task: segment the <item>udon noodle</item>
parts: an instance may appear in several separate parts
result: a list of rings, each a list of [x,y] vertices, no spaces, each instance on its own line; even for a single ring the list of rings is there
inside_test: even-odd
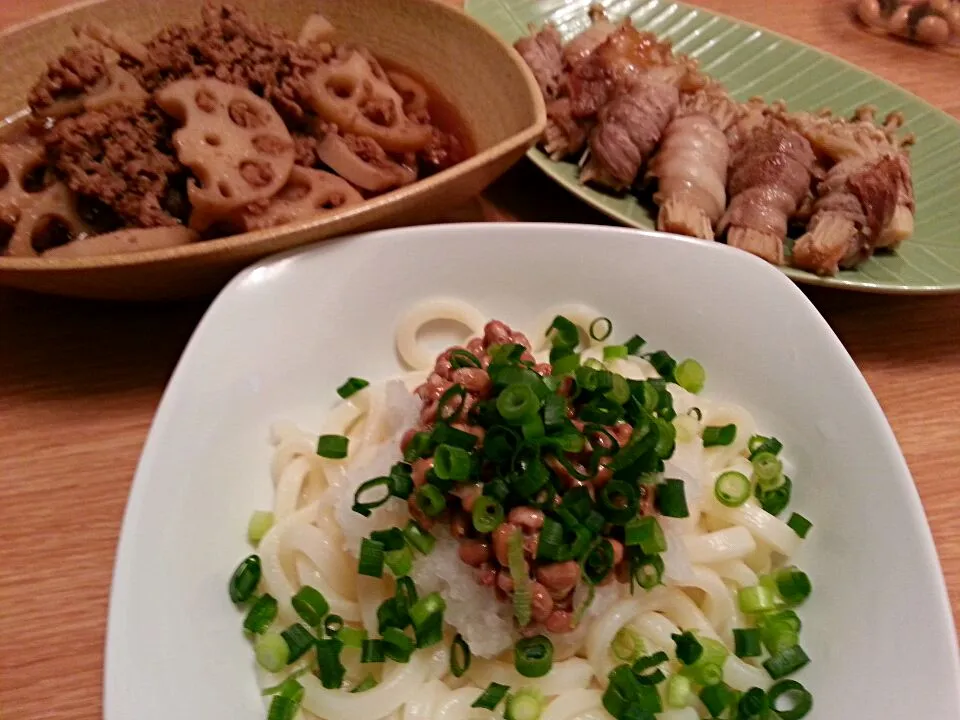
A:
[[[683,720],[711,716],[713,697],[702,694],[710,683],[729,690],[733,710],[751,689],[758,697],[771,688],[777,675],[763,664],[783,649],[764,635],[764,652],[741,652],[740,629],[765,628],[764,621],[792,605],[774,590],[775,605],[745,614],[743,590],[770,587],[777,570],[788,566],[806,531],[765,510],[759,491],[735,504],[722,502],[717,478],[731,472],[756,480],[755,454],[759,428],[748,410],[731,402],[695,394],[673,381],[665,384],[674,408],[675,447],[658,476],[682,480],[688,513],[683,517],[656,516],[666,541],[659,582],[647,590],[619,580],[590,586],[581,580],[568,602],[582,610],[582,616],[562,633],[538,628],[552,643],[554,664],[543,677],[524,677],[513,662],[513,643],[531,632],[517,627],[509,598],[500,589],[477,583],[478,570],[462,561],[449,527],[434,525],[435,546],[429,554],[417,553],[409,574],[421,596],[437,591],[445,603],[443,641],[413,651],[408,662],[361,662],[361,650],[344,644],[339,652],[344,674],[340,688],[327,688],[315,671],[318,662],[312,649],[276,673],[256,666],[269,703],[286,680],[300,706],[290,706],[305,720],[381,720],[458,720],[502,716],[505,711],[472,706],[493,682],[509,688],[510,698],[525,694],[536,699],[526,710],[507,707],[506,716],[551,720],[597,720],[610,717],[609,688],[616,667],[651,655],[667,680],[656,685],[661,709],[655,717]],[[257,593],[276,598],[276,616],[260,635],[279,633],[295,623],[309,624],[294,606],[294,598],[304,586],[318,590],[345,627],[362,629],[370,639],[381,635],[379,608],[397,592],[396,579],[385,570],[380,578],[357,574],[361,542],[373,532],[402,527],[410,521],[412,504],[393,496],[364,517],[353,509],[362,483],[386,475],[404,459],[405,434],[421,422],[422,402],[413,391],[428,380],[436,360],[418,333],[429,321],[453,320],[467,327],[473,337],[485,337],[484,315],[462,301],[432,300],[411,308],[396,328],[396,349],[410,371],[396,378],[368,384],[338,403],[322,427],[310,430],[280,421],[272,427],[273,522],[257,545],[261,572]],[[648,355],[604,353],[604,345],[592,338],[591,323],[600,313],[579,304],[548,312],[535,333],[534,360],[544,364],[550,356],[549,325],[557,314],[575,323],[585,341],[580,361],[635,381],[660,378]],[[704,649],[720,647],[721,675],[714,684],[699,678],[679,646],[684,635],[697,639]],[[457,633],[470,649],[469,668],[458,678],[451,671],[451,640]],[[350,451],[341,460],[318,455],[319,436],[344,436]],[[727,444],[704,445],[705,430],[735,425],[735,438]]]

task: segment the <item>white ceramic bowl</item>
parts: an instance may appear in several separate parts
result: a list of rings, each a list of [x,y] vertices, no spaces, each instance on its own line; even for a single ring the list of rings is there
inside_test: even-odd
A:
[[[950,611],[932,540],[911,477],[885,418],[857,368],[817,311],[781,273],[755,258],[722,246],[628,230],[580,226],[483,224],[438,226],[369,234],[271,258],[240,273],[214,302],[189,344],[161,403],[138,468],[123,524],[110,607],[104,705],[106,720],[261,719],[265,715],[252,670],[252,655],[226,591],[228,575],[246,553],[245,526],[252,509],[269,505],[267,424],[280,417],[315,425],[334,402],[333,390],[346,376],[381,377],[397,373],[392,333],[399,314],[417,300],[436,295],[462,296],[490,316],[527,328],[546,307],[583,300],[609,315],[618,329],[643,334],[652,346],[699,359],[708,371],[708,391],[738,401],[754,412],[761,426],[783,440],[796,469],[794,506],[815,522],[798,563],[810,573],[816,590],[802,611],[804,645],[814,662],[799,676],[815,696],[815,718],[947,719],[960,717],[960,667]]]

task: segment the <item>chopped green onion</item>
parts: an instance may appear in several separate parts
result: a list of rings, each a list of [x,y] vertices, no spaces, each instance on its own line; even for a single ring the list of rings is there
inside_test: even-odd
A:
[[[368,674],[359,684],[350,691],[352,693],[362,693],[375,687],[379,684],[372,675]]]
[[[538,720],[546,707],[546,702],[541,691],[535,688],[524,688],[508,697],[504,715],[505,720]]]
[[[653,555],[665,551],[667,547],[666,539],[661,526],[655,517],[651,516],[636,517],[625,526],[624,544],[628,547],[639,547],[641,551],[647,555]]]
[[[673,708],[680,709],[688,706],[693,696],[693,685],[690,679],[682,675],[674,674],[667,681],[666,697],[667,705]]]
[[[736,656],[741,658],[750,657],[757,657],[762,654],[761,645],[761,634],[759,629],[753,628],[735,628],[733,632]]]
[[[677,659],[684,665],[691,666],[699,660],[703,653],[703,646],[694,634],[688,630],[680,634],[674,634],[670,636],[675,643]]]
[[[464,349],[460,348],[456,348],[451,351],[449,355],[450,364],[453,369],[468,368],[481,368],[482,365],[480,361],[475,355]]]
[[[324,633],[329,637],[337,637],[339,632],[344,626],[343,618],[339,615],[334,614],[330,614],[323,623]]]
[[[416,505],[429,517],[435,517],[441,514],[446,508],[446,500],[442,491],[432,484],[427,484],[418,488],[415,497]]]
[[[382,637],[384,654],[393,661],[400,663],[408,663],[415,648],[414,640],[405,634],[401,629],[394,627],[390,627],[385,630]]]
[[[530,498],[537,494],[550,480],[550,475],[545,465],[538,458],[532,460],[526,464],[526,468],[522,475],[516,476],[512,485],[512,489],[514,493],[524,498]]]
[[[348,438],[342,435],[321,435],[318,439],[316,451],[318,456],[331,459],[342,459],[347,457],[349,443]]]
[[[441,480],[464,481],[468,479],[471,471],[471,454],[464,449],[450,445],[442,444],[437,447],[434,456],[434,471]]]
[[[724,644],[711,638],[698,638],[691,633],[684,633],[680,636],[673,636],[675,640],[679,637],[684,638],[682,642],[677,641],[677,658],[686,665],[679,672],[689,677],[697,684],[702,686],[713,685],[721,682],[723,675],[723,667],[729,652]],[[689,638],[698,644],[700,648],[699,655],[695,652]],[[696,659],[691,663],[685,662],[684,657],[688,659],[695,655]]]
[[[546,336],[550,338],[553,347],[575,348],[579,343],[580,339],[579,332],[575,324],[568,319],[558,314],[553,320],[546,332]]]
[[[639,498],[637,489],[624,481],[614,479],[606,483],[599,491],[597,495],[597,501],[600,510],[610,522],[621,526],[636,516]]]
[[[361,663],[383,663],[386,657],[384,649],[384,642],[380,639],[365,639],[362,644],[361,649]]]
[[[435,538],[428,532],[422,528],[415,520],[410,520],[403,531],[405,537],[407,541],[411,546],[422,554],[426,555],[431,553],[436,543]]]
[[[406,500],[409,496],[413,489],[412,472],[412,468],[408,463],[402,462],[397,462],[391,468],[389,476],[390,495]]]
[[[768,491],[763,490],[758,484],[755,490],[755,495],[762,509],[773,515],[779,515],[786,507],[789,503],[792,492],[792,481],[788,476],[782,475],[782,483],[773,489]]]
[[[661,583],[664,570],[664,564],[660,554],[650,555],[646,555],[642,554],[637,557],[631,557],[631,592],[633,582],[638,583],[642,589],[649,590]]]
[[[508,569],[514,584],[513,601],[514,616],[522,628],[530,623],[532,610],[532,600],[527,565],[524,557],[523,534],[518,526],[510,535],[507,542]]]
[[[684,481],[676,478],[668,478],[661,484],[657,486],[656,493],[657,506],[661,514],[667,517],[684,518],[689,516],[689,511],[686,499]]]
[[[262,689],[261,694],[264,697],[277,694],[281,694],[289,698],[302,698],[302,686],[296,679],[308,671],[306,667],[292,673],[288,676],[279,684]]]
[[[545,635],[538,635],[521,639],[514,645],[514,661],[516,670],[524,677],[533,678],[542,677],[548,673],[552,667],[554,650],[552,642]]]
[[[727,686],[721,682],[716,684],[709,685],[702,689],[699,696],[713,718],[720,717],[723,712],[732,705],[734,705],[738,699],[736,693]]]
[[[799,645],[795,645],[782,650],[763,662],[763,665],[772,679],[778,680],[800,669],[809,663],[809,658]]]
[[[303,586],[291,599],[292,607],[302,619],[309,625],[315,627],[320,625],[329,611],[329,604],[321,592],[310,586]]]
[[[464,400],[468,394],[466,390],[461,384],[454,384],[443,393],[440,397],[437,404],[437,418],[440,420],[445,420],[452,423],[456,421],[463,409]]]
[[[443,620],[443,615],[446,605],[439,593],[434,592],[418,600],[410,609],[409,612],[417,640],[417,647],[424,648],[442,640]]]
[[[798,513],[792,513],[786,524],[802,539],[805,539],[809,531],[812,527],[812,523],[804,516]]]
[[[458,429],[446,424],[439,424],[434,428],[433,432],[429,437],[429,442],[435,445],[440,445],[444,444],[467,450],[472,450],[476,445],[478,441],[477,436],[472,433]]]
[[[275,598],[268,594],[264,594],[258,598],[256,602],[252,605],[245,618],[243,623],[244,629],[253,634],[259,634],[264,632],[276,618],[278,613],[278,604]]]
[[[677,384],[684,389],[691,393],[696,394],[702,391],[705,383],[705,371],[701,364],[695,360],[691,359],[686,359],[678,364],[674,372],[674,376]]]
[[[389,477],[382,476],[365,481],[356,489],[352,511],[369,518],[373,510],[386,503],[391,498],[391,481]]]
[[[771,453],[762,452],[753,456],[751,462],[753,469],[753,475],[761,489],[767,491],[772,490],[781,484],[783,466],[781,460]]]
[[[748,614],[760,613],[776,609],[776,597],[774,592],[769,588],[762,585],[757,585],[741,588],[738,592],[738,602],[741,612]]]
[[[407,462],[412,462],[428,454],[431,444],[431,437],[430,433],[422,431],[414,434],[408,444],[404,454],[404,460]],[[439,424],[438,429],[447,426]]]
[[[324,688],[329,689],[337,689],[342,686],[346,671],[340,659],[343,644],[338,639],[325,639],[316,641],[316,649],[319,671],[319,677]]]
[[[631,663],[640,658],[645,650],[644,644],[641,637],[636,630],[629,626],[625,626],[617,632],[611,645],[611,651],[615,658],[623,662]]]
[[[522,433],[526,440],[535,440],[544,437],[545,433],[545,429],[543,421],[538,415],[534,415],[528,420],[523,423],[521,427]]]
[[[773,685],[767,692],[769,707],[777,717],[783,720],[799,720],[809,713],[813,705],[813,699],[811,693],[800,683],[794,680],[782,680]],[[784,708],[781,698],[787,701],[788,706]]]
[[[266,670],[270,672],[279,672],[288,664],[289,656],[289,649],[286,641],[280,634],[271,632],[260,635],[253,644],[257,663]]]
[[[812,586],[809,577],[806,573],[795,568],[784,568],[774,573],[774,578],[778,592],[789,605],[799,605],[811,594]]]
[[[501,504],[492,498],[487,496],[479,496],[475,501],[471,512],[473,525],[477,532],[484,533],[488,533],[492,532],[503,522],[504,510]]]
[[[381,633],[388,627],[397,627],[404,628],[410,623],[408,609],[399,607],[397,598],[396,596],[385,600],[377,608],[378,631]]]
[[[582,576],[589,585],[594,586],[600,584],[614,569],[614,552],[613,547],[609,539],[602,537],[596,540],[581,562]]]
[[[607,361],[615,359],[620,359],[628,357],[629,353],[628,349],[626,345],[612,345],[603,347],[603,357],[604,361]]]
[[[381,543],[386,551],[401,550],[406,544],[402,531],[398,528],[394,527],[389,529],[372,531],[369,536],[371,540]]]
[[[735,424],[728,424],[723,426],[708,426],[704,428],[702,438],[704,447],[719,446],[726,446],[731,444],[735,440],[737,428]]]
[[[630,355],[637,355],[642,347],[645,345],[645,341],[640,335],[633,335],[625,344],[627,350]]]
[[[291,676],[284,681],[278,688],[278,693],[272,698],[268,713],[267,720],[293,720],[297,713],[304,694],[304,687]]]
[[[504,419],[513,422],[519,422],[527,419],[536,414],[540,406],[540,402],[533,390],[526,384],[515,383],[506,387],[497,398],[496,403],[497,410]]]
[[[656,685],[665,680],[665,674],[658,666],[668,661],[670,657],[663,651],[641,658],[634,662],[632,666],[632,670],[641,684],[646,685]]]
[[[771,437],[767,437],[759,435],[753,435],[748,442],[748,449],[751,461],[758,453],[767,452],[777,456],[783,448],[782,444],[777,438]]]
[[[230,599],[237,604],[245,602],[251,597],[259,584],[262,572],[260,558],[256,555],[250,555],[238,565],[230,579],[228,587]]]
[[[294,623],[280,633],[286,642],[289,650],[288,663],[294,662],[301,657],[314,646],[316,639],[301,623]]]
[[[418,602],[418,595],[414,582],[408,577],[397,578],[394,598],[393,598],[397,614],[402,621],[396,625],[404,628],[410,621],[410,609]]]
[[[387,550],[384,554],[384,563],[388,567],[395,577],[401,577],[409,574],[412,569],[413,561],[413,557],[412,552],[409,547],[405,546],[398,550]]]
[[[260,541],[272,527],[274,523],[274,513],[267,511],[254,511],[251,516],[248,523],[247,536],[250,543],[255,546],[259,544]]]
[[[381,543],[365,538],[361,539],[360,556],[358,564],[358,573],[366,576],[379,578],[382,577],[384,561],[384,547]]]
[[[364,379],[354,377],[350,377],[344,384],[337,388],[336,392],[341,398],[345,399],[368,386],[369,382]]]
[[[620,665],[608,674],[609,684],[602,697],[604,708],[615,718],[622,720],[634,720],[638,718],[645,720],[650,717],[649,713],[656,713],[662,711],[662,702],[658,692],[654,686],[642,684],[628,665]]]
[[[766,720],[769,708],[767,695],[761,688],[753,687],[743,694],[738,703],[738,718],[741,720]]]
[[[598,342],[603,342],[612,334],[612,321],[606,317],[598,317],[592,321],[589,327],[589,334],[592,339]]]
[[[603,396],[618,405],[623,405],[628,402],[631,396],[629,385],[627,380],[621,375],[614,373],[611,380],[612,384],[610,389]]]
[[[356,649],[362,648],[363,641],[367,638],[367,633],[365,629],[352,627],[345,625],[338,630],[336,635],[338,640],[342,642],[344,646]]]
[[[677,364],[673,357],[664,351],[657,351],[646,355],[646,359],[653,365],[658,374],[666,381],[670,381],[675,379],[675,371]]]
[[[452,675],[457,678],[462,677],[469,668],[471,663],[471,652],[469,647],[459,632],[454,638],[451,644],[449,654],[449,668]]]
[[[580,356],[573,351],[552,361],[551,375],[558,376],[574,373],[580,365]]]
[[[751,486],[750,479],[742,473],[735,471],[727,471],[718,476],[715,483],[714,493],[717,500],[724,506],[734,508],[744,504],[751,494]]]
[[[495,682],[491,682],[479,697],[472,703],[471,707],[480,708],[493,711],[504,698],[509,690],[509,686],[503,685]]]

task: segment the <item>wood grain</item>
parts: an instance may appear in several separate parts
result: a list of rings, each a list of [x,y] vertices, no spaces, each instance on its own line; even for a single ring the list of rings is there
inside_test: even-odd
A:
[[[0,611],[5,622],[0,638],[0,714],[12,720],[59,718],[90,720],[101,717],[102,654],[108,592],[121,516],[140,449],[162,390],[185,343],[206,306],[206,302],[135,306],[60,300],[0,290]],[[960,425],[953,416],[960,403],[960,297],[898,298],[813,290],[808,293],[851,352],[890,419],[918,485],[943,563],[955,617],[960,609],[960,445]],[[957,59],[866,33],[851,21],[845,3],[834,0],[797,0],[787,3],[758,0],[701,0],[700,4],[790,35],[873,70],[954,114],[960,116],[960,97],[955,90]],[[606,219],[582,206],[523,162],[481,197],[448,219],[508,219],[606,223]],[[0,3],[0,26],[7,26],[66,3],[61,0],[7,1]]]

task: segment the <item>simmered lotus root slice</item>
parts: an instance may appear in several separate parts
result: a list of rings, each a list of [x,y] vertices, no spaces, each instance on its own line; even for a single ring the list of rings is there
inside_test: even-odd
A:
[[[181,226],[174,227],[131,228],[100,235],[91,235],[51,249],[43,253],[43,258],[76,258],[111,255],[170,248],[196,241],[199,237],[195,231]]]
[[[385,79],[378,78],[371,64],[359,52],[353,51],[346,60],[322,66],[307,78],[309,91],[308,100],[318,114],[326,120],[337,124],[341,131],[372,138],[388,151],[401,153],[421,150],[430,142],[432,128],[414,122],[405,112],[403,98]]]
[[[77,212],[74,196],[64,184],[57,183],[38,193],[20,209],[8,247],[7,256],[34,257],[54,248],[84,237],[90,233],[90,228],[86,225]]]
[[[85,110],[99,110],[110,104],[123,101],[135,103],[146,99],[148,95],[133,75],[119,66],[113,65],[108,68],[105,77],[86,92],[77,96],[61,99],[36,112],[40,116],[58,118],[77,114]]]
[[[48,185],[42,145],[30,137],[15,142],[0,145],[0,246],[0,254],[25,257],[35,256],[48,246],[69,240],[87,231],[86,226],[77,214],[71,194],[62,183]]]
[[[155,92],[155,100],[162,109],[182,122],[183,126],[174,133],[174,144],[178,159],[192,170],[199,182],[189,181],[188,195],[194,209],[190,219],[191,227],[202,231],[218,220],[228,220],[239,208],[273,196],[287,181],[294,163],[294,146],[288,130],[271,104],[246,89],[209,78],[179,80]]]
[[[249,230],[263,229],[294,221],[308,219],[323,213],[363,203],[364,199],[349,183],[336,175],[318,170],[304,168],[299,166],[294,168],[286,185],[262,208],[252,208],[243,215],[244,226]]]

